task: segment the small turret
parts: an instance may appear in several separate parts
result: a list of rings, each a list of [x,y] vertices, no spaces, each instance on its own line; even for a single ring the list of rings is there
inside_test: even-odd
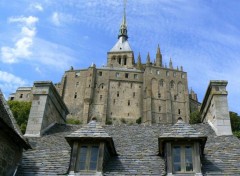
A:
[[[172,69],[173,69],[173,65],[171,57],[169,63],[169,68]]]
[[[139,52],[137,64],[137,69],[142,70],[142,66],[140,53]]]
[[[159,45],[158,46],[156,56],[156,66],[162,67],[162,56]]]
[[[180,70],[183,71],[183,66],[182,67],[181,65]]]
[[[147,63],[145,64],[150,65],[150,56],[148,51],[147,59]]]

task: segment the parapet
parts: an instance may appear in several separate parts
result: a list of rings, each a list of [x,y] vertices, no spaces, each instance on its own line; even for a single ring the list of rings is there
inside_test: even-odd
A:
[[[227,94],[226,87],[228,82],[223,80],[215,80],[210,82],[208,87],[200,110],[202,121],[208,122],[211,126],[218,136],[225,135],[232,135],[232,131],[231,126],[229,112],[228,107]]]
[[[36,81],[38,82],[34,82],[33,90],[32,91],[33,97],[32,104],[29,117],[26,131],[25,136],[30,137],[39,137],[47,130],[57,123],[60,124],[65,124],[66,122],[66,116],[69,112],[68,109],[58,93],[55,87],[52,83],[51,81]]]

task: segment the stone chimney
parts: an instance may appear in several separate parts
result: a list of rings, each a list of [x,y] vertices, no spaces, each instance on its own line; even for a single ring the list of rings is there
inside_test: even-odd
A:
[[[33,97],[32,104],[28,121],[26,132],[24,136],[31,137],[39,137],[47,130],[57,123],[60,124],[65,124],[66,122],[66,115],[69,113],[67,108],[51,81],[37,81],[39,82],[34,82],[33,90],[32,91]]]
[[[219,80],[210,81],[210,82],[204,98],[202,105],[200,109],[201,117],[203,122],[208,122],[218,136],[227,135],[232,135],[232,131],[231,126],[229,113],[228,106],[226,86],[227,86],[227,81]]]

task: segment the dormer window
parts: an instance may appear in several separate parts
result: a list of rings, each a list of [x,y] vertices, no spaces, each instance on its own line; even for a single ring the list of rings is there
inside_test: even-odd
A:
[[[168,128],[166,132],[162,134],[159,138],[159,149],[160,155],[164,157],[166,161],[167,171],[167,175],[171,175],[175,174],[186,175],[190,174],[193,175],[202,175],[201,170],[201,161],[200,159],[202,155],[207,137],[198,132],[190,125],[183,122],[182,118],[179,118],[176,124],[169,128]]]
[[[79,145],[78,152],[76,167],[76,171],[80,171],[87,170],[85,171],[93,170],[97,170],[97,167],[99,155],[99,145]]]
[[[173,173],[178,173],[185,172],[183,173],[189,172],[193,172],[193,146],[188,144],[189,145],[173,145],[172,147],[172,151],[173,169]]]
[[[71,155],[69,171],[69,175],[75,175],[76,172],[79,175],[95,175],[94,172],[99,175],[102,175],[103,168],[108,159],[112,156],[116,156],[117,155],[113,141],[112,137],[108,135],[105,131],[100,125],[100,123],[97,123],[95,119],[86,125],[74,132],[70,134],[65,137],[72,149],[71,151]]]

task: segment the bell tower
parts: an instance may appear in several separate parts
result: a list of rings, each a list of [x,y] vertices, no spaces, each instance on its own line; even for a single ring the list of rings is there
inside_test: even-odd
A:
[[[135,64],[134,58],[134,54],[132,50],[128,41],[127,27],[126,14],[126,0],[124,2],[123,18],[120,27],[118,36],[118,40],[111,50],[108,53],[108,61],[107,66],[110,67],[132,68],[134,67],[134,62]]]

